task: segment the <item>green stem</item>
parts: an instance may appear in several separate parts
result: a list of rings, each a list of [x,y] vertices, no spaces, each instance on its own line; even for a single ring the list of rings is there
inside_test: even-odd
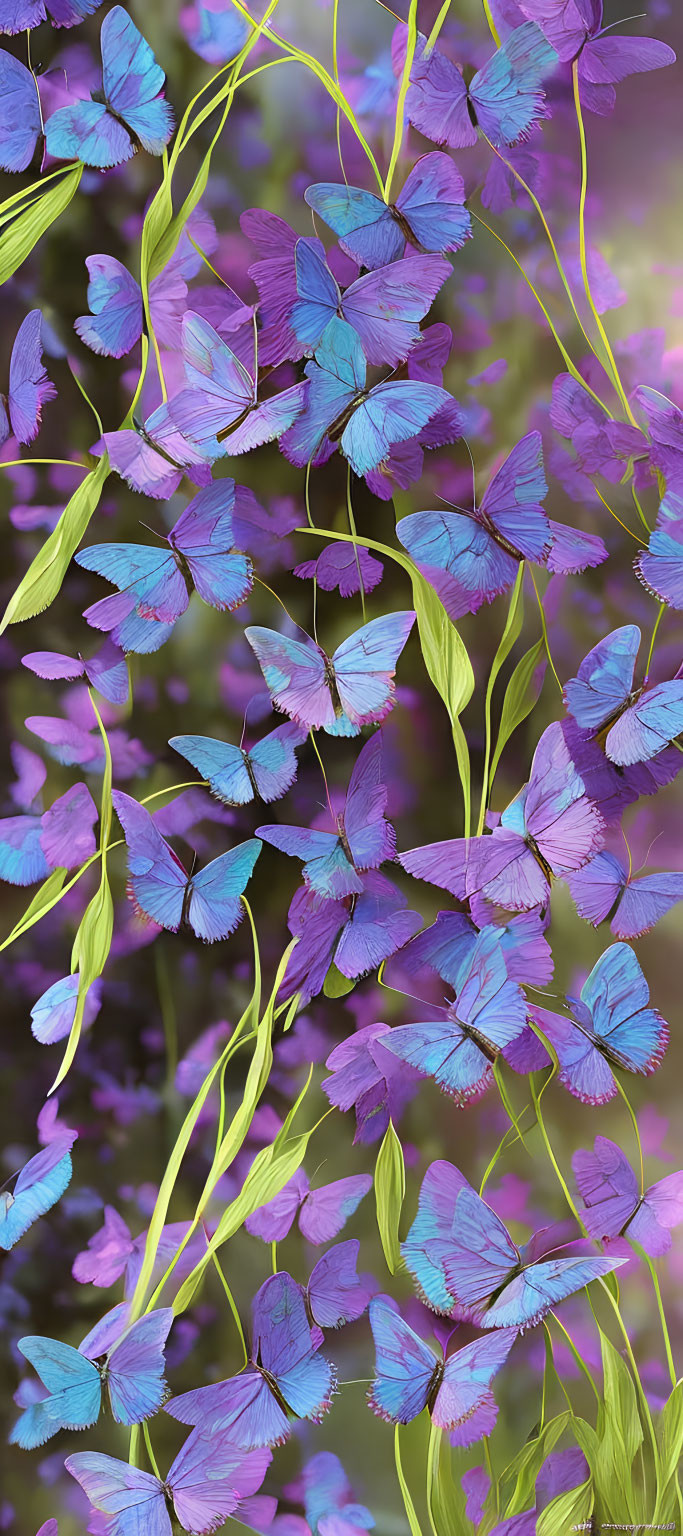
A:
[[[590,1370],[579,1351],[566,1328],[555,1313],[551,1311],[550,1315],[562,1333],[569,1347],[575,1362],[590,1385],[598,1404],[602,1402],[601,1395]],[[573,1409],[568,1396],[565,1391],[565,1397],[573,1414]],[[557,1373],[560,1384],[564,1390],[560,1375]]]
[[[221,1283],[236,1326],[243,1354],[243,1369],[248,1363],[249,1357],[240,1317],[231,1289],[224,1274],[217,1254],[213,1252],[212,1261],[219,1277]]]
[[[563,688],[556,669],[551,652],[547,627],[543,605],[536,581],[534,573],[530,565],[529,567],[529,573],[537,600],[541,623],[544,643],[550,667],[561,694],[563,694]]]
[[[441,1430],[431,1421],[427,1457],[426,1498],[429,1520],[433,1536],[440,1536],[439,1530],[435,1520],[433,1506],[433,1491],[437,1474],[440,1448]]]
[[[649,1255],[642,1248],[640,1244],[634,1243],[634,1247],[646,1264],[651,1277],[657,1304],[671,1384],[674,1389],[677,1384],[677,1376],[670,1339],[659,1282],[655,1267]]]
[[[658,1481],[659,1479],[660,1461],[659,1450],[649,1405],[644,1391],[628,1333],[622,1318],[619,1306],[609,1287],[603,1278],[599,1277],[598,1282],[605,1295],[608,1299],[614,1313],[629,1361],[634,1380],[642,1414],[646,1423],[651,1444],[655,1471]]]
[[[418,0],[410,0],[406,54],[401,80],[396,103],[394,136],[389,166],[383,188],[384,202],[389,203],[391,188],[403,140],[405,103],[410,81],[410,75],[415,54],[417,39],[417,10]]]
[[[145,1443],[150,1464],[155,1475],[159,1482],[163,1482],[154,1453],[151,1441],[150,1434],[147,1422],[145,1421],[142,1426]]]
[[[422,1536],[422,1531],[403,1470],[400,1447],[400,1427],[397,1422],[394,1433],[394,1451],[396,1470],[407,1519],[410,1528],[411,1536]]]

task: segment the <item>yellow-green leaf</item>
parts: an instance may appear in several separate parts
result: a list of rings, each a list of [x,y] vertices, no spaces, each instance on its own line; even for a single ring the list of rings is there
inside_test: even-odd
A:
[[[46,231],[66,209],[78,188],[84,167],[79,163],[67,171],[64,177],[17,215],[0,241],[0,283],[5,283],[23,263]]]
[[[58,594],[70,562],[86,531],[91,518],[99,502],[102,488],[109,472],[109,463],[106,453],[85,477],[67,505],[56,526],[37,555],[9,601],[0,625],[0,634],[10,624],[29,619],[48,607]]]
[[[400,1262],[400,1249],[399,1228],[402,1207],[405,1195],[405,1167],[401,1142],[390,1120],[376,1160],[374,1180],[377,1222],[385,1258],[390,1273],[394,1274]]]
[[[569,1532],[581,1527],[582,1522],[589,1521],[592,1512],[594,1499],[590,1477],[586,1482],[575,1488],[562,1493],[552,1500],[538,1516],[536,1524],[536,1536],[557,1536],[561,1532]]]
[[[528,650],[517,664],[508,682],[504,698],[496,746],[493,756],[490,774],[490,782],[492,782],[504,748],[513,733],[532,711],[539,695],[543,676],[535,676],[544,650],[544,642],[541,638],[537,643]]]
[[[323,987],[323,994],[328,998],[333,999],[343,997],[349,994],[356,986],[356,981],[348,978],[341,973],[333,962],[326,975]]]

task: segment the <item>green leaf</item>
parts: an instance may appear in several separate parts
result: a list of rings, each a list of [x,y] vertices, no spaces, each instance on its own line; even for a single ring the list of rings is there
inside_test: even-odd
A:
[[[394,1442],[395,1462],[397,1475],[411,1536],[422,1536],[422,1531],[409,1488],[403,1470],[400,1447],[400,1424],[395,1424]]]
[[[449,714],[465,809],[465,836],[470,834],[471,775],[468,745],[459,717],[474,693],[475,678],[468,653],[457,629],[448,616],[435,591],[413,566],[410,572],[421,647],[426,670],[443,701]]]
[[[454,1480],[452,1468],[452,1453],[447,1436],[431,1424],[428,1458],[428,1498],[430,1521],[435,1536],[472,1536],[472,1525],[466,1514],[466,1499],[459,1481]]]
[[[399,1233],[400,1218],[406,1188],[404,1158],[400,1139],[390,1121],[376,1159],[374,1180],[377,1222],[386,1263],[391,1275],[395,1273],[401,1259]]]
[[[68,503],[55,528],[44,544],[9,601],[0,625],[0,635],[9,624],[27,620],[47,608],[58,594],[70,562],[82,539],[99,502],[103,485],[109,473],[109,458],[104,454],[93,470],[88,473]]]
[[[607,1511],[624,1510],[628,1519],[636,1520],[638,1516],[638,1490],[632,1470],[634,1458],[644,1439],[635,1386],[626,1364],[604,1333],[600,1330],[604,1383],[603,1410],[599,1432],[600,1443],[594,1467],[596,1492]]]
[[[662,1411],[659,1430],[661,1454],[660,1483],[654,1520],[663,1522],[672,1520],[679,1512],[679,1494],[677,1486],[677,1475],[683,1459],[683,1382],[679,1381],[673,1389]]]
[[[560,1494],[538,1515],[536,1525],[536,1536],[557,1536],[561,1532],[571,1532],[591,1517],[594,1501],[591,1481],[589,1477],[588,1481],[578,1487]]]
[[[515,1487],[505,1506],[505,1517],[520,1513],[534,1504],[536,1478],[543,1462],[567,1427],[571,1416],[568,1412],[564,1412],[549,1422],[539,1434],[527,1442],[506,1469],[505,1478],[506,1483],[515,1476]]]
[[[332,999],[344,997],[354,990],[357,982],[344,976],[332,962],[326,975],[323,987],[323,993],[325,997]]]
[[[38,920],[43,914],[49,910],[64,885],[67,873],[66,868],[59,868],[52,871],[35,894],[19,921],[15,926],[13,933],[22,928],[27,924]]]
[[[517,664],[509,680],[504,698],[496,746],[492,760],[489,783],[492,783],[504,748],[513,733],[531,712],[538,698],[542,684],[542,677],[534,679],[544,648],[544,642],[541,638],[537,643],[528,650]]]
[[[79,185],[84,168],[81,163],[72,167],[56,185],[52,186],[27,208],[17,215],[0,242],[0,284],[7,282],[22,264],[47,230],[65,210],[71,201]]]

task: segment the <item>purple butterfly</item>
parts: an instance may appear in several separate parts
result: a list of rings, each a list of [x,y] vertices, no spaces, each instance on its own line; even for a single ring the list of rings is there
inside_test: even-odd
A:
[[[37,1153],[14,1175],[7,1179],[0,1191],[0,1248],[8,1252],[42,1214],[43,1215],[55,1205],[68,1186],[72,1176],[72,1164],[70,1150],[74,1137],[72,1132],[66,1136],[60,1135]]]
[[[358,757],[352,773],[343,811],[337,814],[335,832],[323,831],[279,825],[264,825],[256,828],[256,835],[288,855],[303,859],[303,878],[315,894],[335,900],[362,891],[363,885],[359,872],[377,868],[395,853],[395,832],[385,816],[388,793],[383,774],[381,731],[365,744]]]
[[[647,1077],[656,1071],[664,1056],[669,1040],[668,1025],[657,1010],[649,1007],[649,987],[633,949],[627,943],[618,943],[609,947],[599,958],[581,989],[579,998],[567,997],[572,1017],[560,1015],[541,1008],[531,1008],[531,1015],[551,1044],[559,1060],[559,1080],[573,1096],[588,1104],[603,1104],[617,1095],[616,1069]]]
[[[334,1048],[325,1063],[332,1075],[324,1079],[321,1085],[331,1104],[345,1112],[354,1107],[356,1115],[357,1127],[353,1142],[372,1143],[384,1135],[390,1120],[397,1124],[406,1104],[417,1091],[417,1074],[387,1049],[387,1038],[391,1033],[389,1025],[377,1023],[362,1028]]]
[[[395,667],[415,621],[414,611],[397,612],[372,620],[341,643],[330,658],[308,635],[302,642],[265,628],[250,625],[244,632],[255,653],[276,708],[283,710],[307,729],[323,728],[331,735],[351,736],[359,734],[361,726],[381,721],[393,707]]]
[[[517,1335],[516,1328],[501,1328],[494,1334],[478,1339],[440,1360],[403,1319],[391,1300],[377,1295],[370,1303],[369,1315],[376,1351],[375,1377],[368,1394],[369,1405],[377,1416],[391,1423],[408,1424],[427,1407],[434,1426],[451,1434],[451,1444],[466,1448],[493,1431],[498,1411],[490,1387],[491,1380],[505,1362]]]
[[[650,593],[660,601],[679,611],[683,609],[683,478],[680,492],[670,486],[659,506],[655,528],[650,534],[648,548],[635,557],[634,564],[636,574]]]
[[[288,924],[290,931],[299,941],[289,961],[281,989],[282,998],[300,993],[302,1002],[314,997],[322,988],[331,965],[352,982],[375,969],[412,937],[421,923],[419,913],[406,909],[404,897],[380,872],[370,871],[362,877],[362,891],[342,900],[325,900],[304,886],[296,892],[289,909]]]
[[[494,1064],[500,1052],[521,1034],[527,1023],[527,1005],[519,986],[508,977],[499,929],[489,926],[479,934],[470,953],[458,969],[455,982],[457,995],[454,1002],[429,1022],[414,1022],[392,1029],[383,1044],[421,1074],[432,1077],[460,1108],[477,1100],[491,1084]]]
[[[431,1164],[422,1183],[417,1216],[401,1249],[406,1265],[427,1304],[438,1312],[452,1313],[483,1328],[526,1329],[539,1323],[549,1310],[580,1289],[626,1262],[622,1259],[585,1256],[553,1258],[550,1254],[538,1259],[544,1234],[540,1232],[519,1250],[504,1225],[488,1204],[472,1189],[458,1169],[444,1160]]]
[[[128,669],[123,652],[107,639],[94,656],[86,660],[80,654],[75,658],[56,652],[30,652],[21,658],[23,665],[40,677],[51,680],[70,681],[85,675],[90,684],[110,702],[116,704],[124,704],[128,698],[129,688]]]
[[[76,1013],[79,988],[79,974],[77,972],[54,982],[37,1000],[31,1010],[31,1033],[40,1044],[52,1044],[69,1036]],[[89,987],[86,997],[83,1016],[83,1030],[89,1028],[101,1008],[101,985],[96,981]]]
[[[373,1277],[358,1275],[356,1268],[360,1249],[358,1240],[350,1239],[333,1246],[318,1260],[311,1273],[304,1294],[310,1323],[321,1328],[336,1328],[356,1320],[364,1313],[374,1289]]]
[[[143,333],[144,318],[142,289],[121,261],[105,254],[97,254],[85,259],[89,277],[87,296],[90,314],[78,317],[74,324],[77,333],[87,346],[97,354],[119,358],[129,353]],[[182,318],[187,298],[187,283],[177,266],[170,262],[149,285],[149,300],[152,325],[159,341],[168,345],[178,346]]]
[[[338,542],[324,547],[317,559],[303,562],[294,567],[293,574],[302,579],[314,579],[321,590],[326,591],[338,590],[341,597],[349,597],[362,590],[367,595],[377,587],[382,580],[383,565],[362,546]]]
[[[163,403],[142,423],[133,417],[133,427],[104,433],[92,452],[106,451],[111,466],[134,491],[164,501],[172,496],[186,474],[196,485],[207,486],[211,483],[211,469],[208,456],[181,434],[170,412],[169,404]]]
[[[15,35],[23,31],[32,30],[48,17],[55,28],[70,28],[80,23],[98,9],[101,0],[3,0],[2,11],[0,15],[0,32]]]
[[[76,554],[77,564],[104,577],[119,589],[117,594],[94,603],[83,614],[92,626],[109,632],[124,651],[154,652],[167,639],[176,620],[186,611],[193,591],[214,608],[231,611],[245,601],[252,587],[252,565],[248,556],[234,546],[233,514],[239,500],[240,490],[232,480],[222,480],[196,493],[160,547],[120,544],[94,545]]]
[[[329,1241],[338,1235],[372,1186],[372,1178],[368,1175],[350,1176],[312,1190],[305,1172],[300,1168],[273,1199],[246,1218],[245,1225],[248,1232],[268,1243],[280,1242],[287,1236],[296,1218],[301,1233],[308,1242],[318,1245]]]
[[[428,845],[398,855],[399,861],[410,873],[446,889],[463,901],[478,894],[510,911],[528,910],[548,903],[551,878],[562,878],[583,866],[602,843],[603,821],[597,808],[586,795],[583,781],[574,767],[559,724],[554,722],[543,732],[534,755],[529,782],[501,815],[500,825],[489,835]]]
[[[298,384],[259,403],[257,396],[257,382],[210,324],[200,315],[188,309],[182,322],[182,353],[187,387],[174,397],[169,404],[170,415],[181,434],[195,449],[212,462],[221,456],[241,454],[279,437],[292,423],[303,407],[305,395],[304,384]]]
[[[583,386],[568,373],[562,373],[553,380],[550,420],[558,433],[572,442],[581,468],[589,475],[601,474],[613,484],[618,484],[622,481],[629,459],[642,458],[647,451],[647,442],[642,432],[628,423],[615,421],[605,413]]]
[[[539,908],[511,916],[507,913],[497,913],[479,898],[472,897],[472,905],[476,912],[476,920],[460,912],[440,911],[434,923],[410,942],[401,953],[401,963],[410,970],[418,970],[426,965],[456,989],[463,965],[469,960],[476,943],[480,925],[483,930],[490,922],[495,922],[505,961],[507,973],[511,980],[540,987],[546,984],[553,976],[553,961],[551,949],[543,934],[550,916],[543,917]]]
[[[339,1458],[333,1452],[321,1451],[308,1460],[302,1472],[303,1498],[307,1524],[300,1532],[292,1526],[290,1531],[275,1525],[272,1536],[285,1536],[306,1536],[309,1531],[320,1536],[363,1536],[363,1533],[374,1528],[376,1522],[367,1508],[355,1502],[351,1486]]]
[[[143,1531],[149,1536],[173,1536],[167,1500],[171,1500],[175,1514],[182,1529],[197,1536],[206,1536],[222,1527],[244,1498],[254,1493],[260,1487],[271,1460],[270,1452],[262,1448],[245,1454],[226,1433],[209,1438],[193,1433],[186,1440],[162,1483],[157,1476],[106,1455],[94,1452],[79,1453],[66,1458],[65,1467],[82,1487],[93,1509],[104,1515],[107,1536],[134,1536]]]
[[[253,1337],[250,1363],[241,1375],[173,1397],[166,1405],[166,1412],[181,1422],[197,1425],[202,1435],[229,1434],[234,1444],[246,1450],[284,1443],[291,1431],[290,1415],[319,1423],[329,1408],[334,1385],[334,1368],[318,1351],[321,1333],[310,1328],[305,1302],[299,1286],[287,1272],[277,1272],[262,1285],[253,1300]]]
[[[630,766],[653,758],[683,732],[683,679],[677,678],[648,688],[646,678],[640,686],[634,686],[635,667],[641,638],[640,629],[635,625],[625,625],[606,636],[586,656],[579,667],[577,676],[568,681],[564,689],[565,700],[570,714],[584,734],[603,738],[606,756],[619,766]]]
[[[611,1140],[598,1135],[595,1139],[593,1151],[581,1148],[573,1155],[572,1164],[578,1188],[586,1208],[583,1220],[589,1236],[605,1242],[621,1237],[640,1244],[650,1256],[659,1257],[671,1248],[671,1229],[683,1222],[683,1172],[673,1173],[658,1181],[641,1194],[635,1174],[621,1149]]]
[[[476,145],[479,129],[496,146],[513,144],[526,137],[537,119],[548,115],[542,83],[557,65],[557,54],[534,23],[526,22],[512,32],[467,86],[460,69],[436,47],[426,54],[426,39],[419,33],[406,101],[406,112],[412,125],[434,142],[460,148]],[[394,40],[395,67],[399,72],[404,64],[408,29],[398,28]]]
[[[75,784],[55,801],[42,816],[24,815],[0,820],[0,879],[14,885],[25,886],[45,878],[51,869],[62,868],[69,869],[84,862],[94,854],[96,846],[93,828],[99,814],[86,784]]]
[[[609,917],[612,932],[622,939],[637,937],[650,929],[683,898],[683,873],[673,872],[634,876],[613,853],[603,851],[590,860],[583,869],[568,877],[567,883],[580,916],[595,926]]]
[[[305,355],[297,349],[297,340],[289,322],[292,307],[297,300],[295,262],[296,244],[310,246],[323,261],[325,252],[321,241],[311,236],[300,241],[296,232],[284,219],[263,209],[251,208],[240,215],[240,224],[243,232],[256,246],[259,259],[248,267],[248,273],[256,285],[259,296],[258,315],[259,319],[258,354],[260,363],[268,367],[278,364],[284,358],[283,347],[293,349],[293,358]]]
[[[27,169],[33,158],[37,142],[43,131],[40,102],[36,77],[34,73],[4,49],[0,53],[0,167],[9,172],[19,172]],[[6,23],[4,27],[0,17],[0,30],[10,30]]]
[[[207,781],[212,794],[228,805],[243,805],[258,796],[267,803],[280,798],[294,783],[297,771],[296,749],[306,740],[307,732],[293,722],[286,722],[254,744],[250,749],[207,737],[193,736],[173,736],[168,743],[190,762]]]
[[[433,152],[420,158],[412,168],[394,204],[388,204],[374,194],[353,186],[333,183],[316,183],[305,190],[305,199],[314,212],[321,216],[337,236],[342,250],[363,267],[376,270],[403,257],[407,245],[423,252],[458,251],[471,235],[471,218],[465,207],[465,189],[462,177],[449,157],[439,152]]]
[[[665,44],[652,38],[608,34],[611,29],[603,28],[603,0],[518,0],[519,7],[525,16],[539,25],[562,62],[576,60],[582,103],[587,109],[602,115],[608,114],[614,107],[616,99],[614,84],[633,74],[646,72],[675,62],[676,54]]]
[[[9,389],[7,395],[0,395],[0,447],[12,434],[19,443],[27,444],[33,441],[38,433],[43,405],[56,397],[57,392],[42,364],[42,343],[41,338],[42,316],[40,309],[34,309],[23,319],[13,343],[9,372]]]
[[[668,487],[671,481],[676,485],[683,476],[683,412],[670,400],[660,392],[646,386],[639,386],[634,393],[634,398],[645,416],[651,445],[650,457],[653,465],[664,476]]]

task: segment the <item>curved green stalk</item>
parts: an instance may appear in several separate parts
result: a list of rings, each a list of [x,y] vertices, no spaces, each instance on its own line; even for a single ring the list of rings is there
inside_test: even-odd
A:
[[[405,102],[410,82],[410,75],[415,54],[417,38],[417,8],[418,0],[410,0],[406,54],[396,103],[394,136],[390,160],[386,178],[383,187],[384,202],[389,203],[392,183],[398,160],[403,139]]]

